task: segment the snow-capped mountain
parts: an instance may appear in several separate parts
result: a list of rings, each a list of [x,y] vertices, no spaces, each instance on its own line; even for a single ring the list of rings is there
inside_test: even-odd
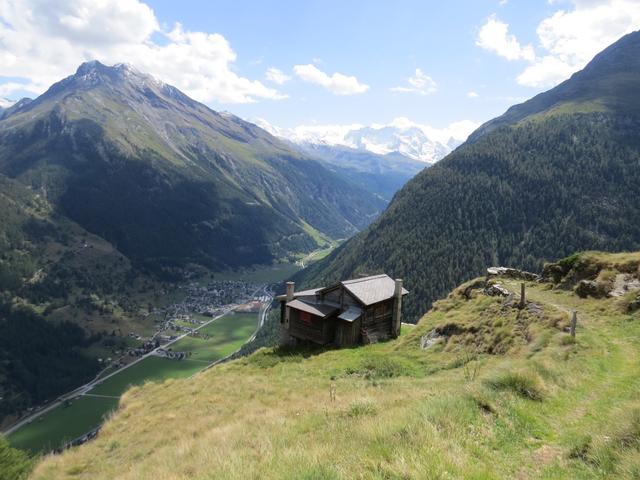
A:
[[[338,146],[383,155],[398,153],[411,159],[427,163],[434,163],[442,158],[464,141],[471,132],[479,125],[474,122],[466,121],[454,123],[443,129],[439,129],[414,123],[405,118],[399,118],[386,125],[375,124],[368,126],[358,124],[346,125],[323,125],[301,126],[289,129],[278,128],[263,120],[252,120],[257,124],[274,135],[303,146],[312,145]]]
[[[354,148],[384,155],[396,152],[416,160],[432,163],[444,157],[450,150],[445,144],[432,140],[418,127],[411,127],[404,129],[390,126],[386,126],[381,128],[367,127],[349,132],[344,139]]]

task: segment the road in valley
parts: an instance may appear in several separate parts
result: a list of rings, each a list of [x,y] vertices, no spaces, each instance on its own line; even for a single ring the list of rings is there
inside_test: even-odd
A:
[[[189,335],[191,332],[187,332],[135,359],[134,361],[103,377],[97,378],[77,388],[72,391],[62,395],[52,402],[16,422],[1,433],[6,436],[18,430],[48,412],[63,404],[66,400],[71,400],[77,397],[88,394],[92,389],[106,380],[116,375],[146,359],[157,354],[158,348],[165,349],[175,343]],[[263,325],[268,311],[270,307],[273,296],[268,290],[266,285],[262,285],[255,290],[251,296],[252,299],[261,293],[270,298],[264,304],[259,313],[259,323],[258,327],[252,336],[248,341],[254,340],[257,331]],[[223,313],[194,328],[195,331],[203,328],[232,311],[239,305],[231,304],[223,309]],[[214,365],[227,358],[223,358],[204,368],[209,368]]]

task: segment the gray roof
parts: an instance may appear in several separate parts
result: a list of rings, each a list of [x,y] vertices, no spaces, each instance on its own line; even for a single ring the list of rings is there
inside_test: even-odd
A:
[[[385,274],[373,276],[358,279],[346,280],[341,283],[345,289],[366,306],[386,300],[393,297],[395,290],[395,282],[392,278]],[[410,293],[403,288],[402,295]]]
[[[350,306],[347,310],[341,313],[338,317],[339,319],[344,320],[348,322],[352,322],[356,320],[361,316],[362,312],[362,310],[356,307]]]
[[[289,307],[315,315],[323,318],[329,315],[338,310],[339,309],[331,305],[321,304],[312,304],[308,303],[298,300],[293,300],[285,304]]]
[[[315,296],[318,291],[323,290],[324,287],[319,287],[321,288],[317,288],[301,291],[295,291],[293,297],[296,298],[304,296]],[[277,300],[286,300],[286,294],[282,294],[282,295],[275,296]]]

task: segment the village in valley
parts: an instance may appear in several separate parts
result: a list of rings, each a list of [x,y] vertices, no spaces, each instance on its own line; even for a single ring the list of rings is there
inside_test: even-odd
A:
[[[129,332],[128,337],[142,343],[122,351],[113,350],[113,355],[120,355],[119,360],[109,362],[117,368],[128,363],[127,357],[140,357],[154,350],[156,355],[172,359],[185,359],[189,352],[174,352],[169,348],[161,348],[162,346],[175,341],[185,335],[207,339],[209,334],[200,332],[199,328],[231,310],[246,313],[259,312],[262,305],[269,302],[271,298],[266,285],[236,280],[212,280],[204,283],[192,281],[177,288],[185,295],[182,300],[164,307],[154,307],[146,314],[154,318],[154,332],[148,339],[134,332]],[[101,359],[106,364],[110,359]]]
[[[115,407],[120,395],[132,385],[152,381],[189,376],[230,356],[249,340],[265,319],[273,298],[270,284],[239,280],[209,280],[203,281],[191,280],[178,286],[180,300],[165,306],[150,306],[145,315],[153,320],[153,331],[145,335],[131,331],[125,335],[126,347],[116,346],[104,352],[111,355],[97,358],[103,368],[94,380],[44,405],[28,409],[26,415],[11,428],[9,433],[29,424],[38,431],[35,435],[48,439],[47,430],[51,430],[50,446],[64,445],[58,448],[81,444],[97,435],[96,421]],[[68,416],[74,417],[73,431],[63,432],[59,425]]]

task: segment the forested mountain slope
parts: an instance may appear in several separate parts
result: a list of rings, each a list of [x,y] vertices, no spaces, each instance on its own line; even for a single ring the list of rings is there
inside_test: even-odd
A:
[[[321,284],[362,273],[386,272],[403,279],[413,295],[407,300],[408,316],[415,319],[434,301],[455,285],[478,274],[489,264],[507,264],[534,270],[541,269],[543,259],[566,255],[581,249],[640,249],[640,112],[637,108],[637,92],[640,87],[640,32],[625,37],[596,57],[583,71],[549,92],[510,110],[502,117],[483,126],[464,144],[436,165],[420,173],[399,192],[384,214],[365,231],[348,242],[331,255],[301,274],[304,284]],[[543,105],[539,97],[557,99]]]
[[[319,163],[301,155],[256,126],[231,115],[216,113],[173,88],[124,64],[110,67],[91,61],[33,101],[22,106],[0,121],[0,171],[42,193],[61,213],[113,244],[137,264],[156,269],[193,262],[217,269],[268,262],[292,253],[314,249],[318,232],[330,238],[345,238],[370,223],[385,203],[334,174]]]

